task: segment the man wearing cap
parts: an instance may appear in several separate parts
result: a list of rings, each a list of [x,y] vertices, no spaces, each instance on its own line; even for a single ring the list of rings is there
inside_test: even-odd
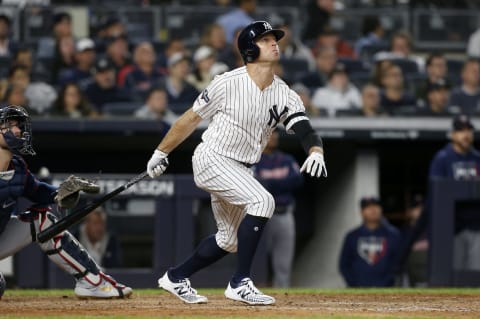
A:
[[[12,56],[14,52],[15,52],[18,45],[13,41],[10,38],[10,33],[11,21],[10,17],[3,13],[1,13],[0,16],[0,56]]]
[[[95,62],[94,71],[94,82],[89,85],[85,90],[85,94],[90,103],[101,113],[103,107],[106,103],[131,101],[127,93],[116,86],[115,77],[115,70],[113,65],[107,58],[102,58]]]
[[[429,178],[450,178],[456,180],[477,180],[480,176],[480,152],[473,147],[474,135],[474,127],[467,115],[459,115],[453,119],[451,136],[451,142],[438,152],[433,159],[430,167]],[[480,270],[480,229],[475,229],[474,225],[456,225],[457,231],[454,243],[454,268],[458,269],[473,270]],[[432,219],[435,215],[435,212],[433,212]]]
[[[363,221],[362,225],[351,231],[346,235],[341,252],[339,264],[339,269],[346,283],[350,287],[384,287],[393,286],[394,282],[394,271],[396,258],[398,253],[400,236],[398,230],[382,217],[382,209],[379,198],[373,197],[365,197],[360,200],[361,216]]]
[[[429,172],[429,179],[475,180],[480,177],[480,153],[473,147],[474,135],[474,127],[468,116],[463,113],[454,117],[452,124],[452,130],[450,134],[451,142],[437,152],[431,162]],[[480,270],[480,230],[471,227],[475,225],[459,225],[458,223],[455,225],[457,233],[455,236],[454,249],[454,268],[458,269],[475,270]],[[409,238],[405,242],[398,263],[398,268],[401,269],[404,265],[414,241],[425,231],[429,222],[429,218],[435,218],[435,212],[431,210],[431,201],[435,199],[428,195],[424,204],[424,209],[413,230]]]
[[[446,81],[442,79],[435,82],[428,82],[426,89],[426,106],[419,111],[419,115],[424,116],[453,116],[451,109],[448,107],[448,103],[450,91],[450,87]]]
[[[59,82],[63,85],[70,83],[75,83],[79,85],[84,90],[92,81],[92,68],[94,64],[96,55],[95,48],[95,43],[89,38],[84,38],[77,41],[76,46],[76,50],[74,58],[75,60],[75,68],[70,68],[65,70],[61,73]]]

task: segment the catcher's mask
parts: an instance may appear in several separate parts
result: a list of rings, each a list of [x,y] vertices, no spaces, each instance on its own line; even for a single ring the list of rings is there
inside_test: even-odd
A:
[[[0,109],[0,129],[5,141],[8,146],[9,150],[16,154],[27,155],[34,155],[36,154],[32,146],[32,138],[30,117],[26,110],[20,106],[10,105]],[[20,135],[15,135],[12,131],[12,126],[17,126],[21,131]]]

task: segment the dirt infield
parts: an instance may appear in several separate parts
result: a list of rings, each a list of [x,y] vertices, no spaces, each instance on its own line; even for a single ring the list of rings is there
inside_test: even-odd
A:
[[[233,317],[282,317],[286,318],[305,317],[363,317],[367,318],[384,317],[480,318],[480,299],[478,294],[428,294],[422,293],[416,294],[374,293],[344,294],[340,293],[324,294],[283,293],[274,295],[277,299],[277,305],[260,307],[247,306],[227,300],[219,293],[207,294],[210,303],[202,305],[186,305],[175,298],[162,292],[155,294],[144,294],[140,291],[127,300],[79,300],[70,293],[64,295],[42,296],[5,295],[0,302],[0,316],[20,316],[24,317],[53,316],[91,316],[134,317],[138,316],[155,317],[171,317],[175,316],[190,317],[214,317],[218,318]]]

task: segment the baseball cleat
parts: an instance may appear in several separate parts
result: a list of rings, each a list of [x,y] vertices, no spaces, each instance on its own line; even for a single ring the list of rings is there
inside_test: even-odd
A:
[[[171,281],[168,275],[168,270],[164,275],[164,276],[159,279],[158,282],[159,287],[169,292],[178,297],[178,298],[186,303],[193,304],[203,303],[207,303],[208,299],[205,296],[199,295],[195,289],[191,287],[190,281],[187,278],[183,279],[177,283]]]
[[[232,288],[230,281],[227,288],[225,291],[225,297],[236,301],[240,301],[246,303],[250,305],[270,305],[275,303],[275,298],[270,296],[266,295],[256,288],[253,282],[250,278],[244,278],[240,283],[237,288]]]
[[[105,299],[126,298],[130,297],[134,291],[129,287],[127,287],[121,284],[116,283],[112,283],[104,279],[99,285],[95,286],[89,283],[85,280],[79,280],[76,285],[74,292],[77,297],[83,299],[83,298],[88,299]]]

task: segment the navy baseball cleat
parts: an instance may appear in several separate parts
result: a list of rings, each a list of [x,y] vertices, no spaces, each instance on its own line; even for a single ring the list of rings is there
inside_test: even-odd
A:
[[[232,288],[230,281],[227,288],[225,291],[225,297],[236,301],[240,301],[246,303],[250,305],[271,305],[275,303],[275,298],[267,295],[258,290],[255,286],[250,278],[244,278],[236,288]]]
[[[203,303],[207,303],[208,299],[205,296],[199,295],[195,289],[191,287],[190,281],[186,278],[181,280],[177,283],[171,281],[168,275],[168,270],[164,275],[164,276],[159,279],[158,282],[159,287],[171,293],[186,303],[194,304]]]

